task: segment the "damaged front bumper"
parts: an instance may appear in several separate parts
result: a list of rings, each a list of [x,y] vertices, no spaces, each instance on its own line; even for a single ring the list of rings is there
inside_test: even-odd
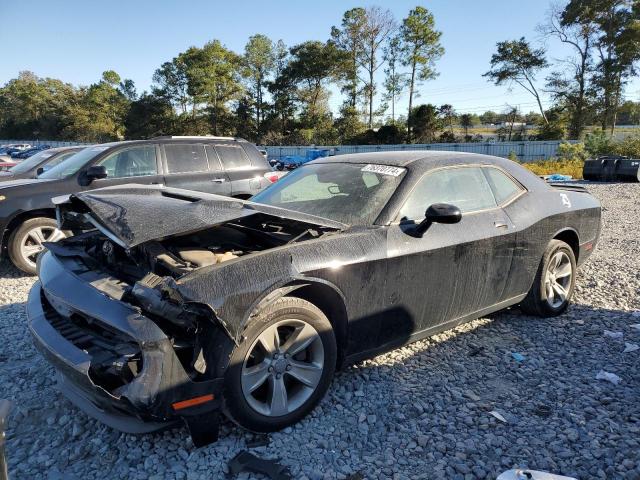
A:
[[[58,258],[49,252],[40,259],[40,281],[36,283],[30,292],[27,307],[29,326],[36,346],[57,371],[62,392],[83,411],[115,429],[130,433],[145,433],[169,427],[182,419],[187,423],[196,445],[213,441],[217,436],[217,420],[222,401],[223,378],[193,382],[175,353],[170,339],[153,321],[145,316],[136,308],[124,302],[113,299],[79,278]],[[122,378],[111,374],[130,367]],[[207,400],[190,402],[194,398]]]

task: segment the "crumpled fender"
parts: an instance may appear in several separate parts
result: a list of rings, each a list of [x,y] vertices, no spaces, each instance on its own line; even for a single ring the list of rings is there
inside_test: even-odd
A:
[[[176,287],[182,296],[192,301],[207,305],[213,312],[216,318],[234,341],[239,342],[250,306],[255,306],[264,295],[284,285],[294,279],[300,277],[300,273],[294,268],[290,252],[279,251],[266,254],[258,254],[244,258],[202,268],[177,280]]]

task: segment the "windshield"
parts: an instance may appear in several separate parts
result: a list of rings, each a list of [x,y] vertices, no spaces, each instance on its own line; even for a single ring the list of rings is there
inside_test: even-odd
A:
[[[14,174],[19,174],[24,173],[34,168],[38,167],[41,162],[52,156],[55,152],[45,150],[38,153],[19,163],[13,167],[8,170]]]
[[[61,163],[39,175],[38,178],[49,179],[59,179],[67,177],[74,174],[89,162],[89,161],[109,147],[105,146],[97,146],[93,147],[89,147],[82,150]]]
[[[309,164],[295,170],[253,197],[250,201],[289,209],[326,218],[350,225],[369,225],[373,223],[399,184],[405,173],[405,168],[377,165],[328,163],[324,164]]]

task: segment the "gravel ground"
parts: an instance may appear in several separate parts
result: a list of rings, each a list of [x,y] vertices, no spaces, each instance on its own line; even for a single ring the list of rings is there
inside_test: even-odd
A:
[[[515,466],[533,468],[581,478],[640,478],[640,350],[624,354],[625,342],[640,343],[640,331],[630,325],[640,323],[640,184],[590,184],[589,189],[604,205],[603,233],[597,251],[579,273],[575,305],[563,316],[547,320],[523,316],[517,309],[474,322],[346,369],[337,375],[327,397],[311,415],[295,427],[271,435],[269,445],[251,450],[257,455],[281,459],[295,478],[391,478],[468,479],[495,478],[499,473]],[[218,443],[195,450],[184,428],[139,437],[118,433],[83,415],[54,389],[53,371],[36,352],[27,333],[24,303],[34,278],[21,276],[5,263],[0,266],[0,324],[4,341],[0,350],[0,395],[14,401],[7,446],[11,478],[146,479],[211,479],[224,477],[227,463],[253,436],[225,422]],[[594,378],[601,369],[622,377],[618,385]],[[624,333],[621,340],[605,336],[603,330]],[[519,362],[511,356],[514,351],[526,357]],[[506,423],[489,414],[496,410]]]

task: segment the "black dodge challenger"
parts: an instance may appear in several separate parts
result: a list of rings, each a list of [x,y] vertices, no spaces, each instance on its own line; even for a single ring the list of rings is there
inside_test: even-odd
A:
[[[551,186],[517,164],[506,159],[475,154],[418,151],[345,155],[313,161],[294,171],[248,201],[157,186],[113,187],[56,199],[59,227],[78,234],[48,246],[49,251],[38,259],[39,280],[32,289],[27,306],[31,332],[40,351],[55,366],[63,393],[82,410],[121,431],[143,433],[185,421],[197,446],[216,439],[220,411],[248,430],[263,432],[284,428],[303,418],[325,395],[335,369],[516,304],[527,314],[552,317],[565,311],[573,293],[577,267],[589,257],[599,238],[601,209],[597,200],[579,186]]]

